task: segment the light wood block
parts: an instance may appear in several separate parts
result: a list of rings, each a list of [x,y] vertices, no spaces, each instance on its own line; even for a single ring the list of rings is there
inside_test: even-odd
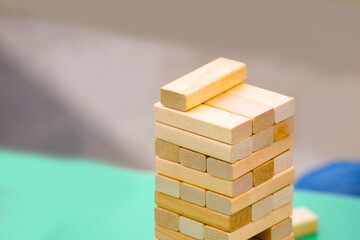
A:
[[[273,194],[273,208],[276,209],[292,201],[294,196],[294,189],[293,185],[290,185],[280,190]]]
[[[155,235],[158,240],[195,240],[197,239],[189,236],[187,236],[179,232],[175,231],[162,227],[158,225],[155,225]]]
[[[292,235],[293,230],[292,223],[292,219],[290,218],[287,219],[278,223],[273,226],[262,232],[255,237],[259,239],[260,240],[281,240]]]
[[[169,160],[175,162],[179,163],[180,161],[180,147],[171,143],[166,142],[158,139],[156,139],[155,142],[155,154],[161,158]]]
[[[207,157],[203,154],[186,149],[182,148],[180,150],[180,163],[184,166],[192,168],[196,170],[205,172],[206,170],[207,165],[206,162]]]
[[[197,152],[232,163],[237,161],[251,154],[252,150],[252,138],[250,137],[234,145],[227,144],[207,138],[188,132],[166,125],[161,123],[155,122],[155,137],[163,140]]]
[[[186,111],[221,93],[240,83],[246,79],[246,65],[243,63],[224,58],[219,58],[197,69],[174,81],[162,87],[160,91],[160,95],[161,103],[165,106],[177,109],[182,111]]]
[[[281,154],[273,159],[274,163],[274,173],[275,175],[288,168],[292,166],[293,164],[293,153],[291,149],[289,149],[289,150]]]
[[[273,196],[271,195],[257,202],[252,205],[252,221],[254,221],[272,212],[273,208]]]
[[[155,207],[154,212],[155,219],[155,223],[161,226],[171,229],[175,231],[179,231],[179,220],[180,216],[177,214],[161,208],[157,207]]]
[[[291,117],[286,119],[280,122],[273,125],[274,131],[274,141],[277,141],[289,135],[294,132],[295,128],[295,121],[294,116]]]
[[[155,189],[158,191],[171,196],[178,198],[180,197],[180,181],[178,181],[168,177],[160,175],[156,175],[155,178]]]
[[[295,236],[293,232],[291,234],[281,240],[295,240]]]
[[[253,153],[249,156],[241,160],[231,164],[212,158],[207,158],[207,172],[212,175],[221,178],[229,180],[233,180],[241,176],[257,167],[266,162],[285,151],[291,147],[293,143],[293,138],[292,134],[258,151]]]
[[[275,161],[271,160],[254,169],[253,174],[254,178],[253,182],[255,187],[267,181],[273,177],[274,175],[274,162]]]
[[[301,207],[294,209],[293,217],[293,230],[296,238],[298,238],[314,234],[317,232],[317,225],[318,219],[317,215],[310,210],[310,209],[304,207]]]
[[[206,196],[205,198],[206,191],[203,189],[183,182],[180,185],[180,198],[186,201],[196,204],[200,206],[205,206],[205,202]]]
[[[181,215],[198,221],[203,223],[228,232],[231,232],[248,224],[251,220],[251,206],[245,208],[230,216],[208,209],[209,208],[199,206],[180,199],[175,198],[159,192],[155,191],[155,203],[160,207],[177,213]]]
[[[203,136],[229,144],[234,144],[251,136],[252,132],[252,124],[250,119],[202,104],[186,112],[179,111],[174,109],[168,108],[157,102],[154,106],[154,119],[159,122]]]
[[[262,131],[270,127],[274,124],[275,119],[274,114],[274,109],[268,106],[252,101],[241,98],[240,97],[227,94],[220,94],[212,99],[204,103],[204,104],[226,111],[246,117],[252,119],[252,130],[254,134]]]
[[[276,223],[281,221],[291,216],[292,212],[292,204],[290,203],[268,214],[261,218],[256,221],[252,222],[241,228],[232,232],[226,232],[218,229],[211,226],[205,226],[204,231],[204,240],[229,240],[248,239],[256,235],[270,227]]]
[[[201,239],[202,240],[204,237],[204,224],[201,223],[197,221],[190,219],[186,217],[181,216],[180,219],[180,232],[186,235],[193,237],[197,239]]]
[[[234,197],[239,195],[247,191],[252,188],[252,178],[253,176],[251,172],[246,174],[239,178],[233,181],[229,181],[212,176],[207,173],[198,171],[190,168],[185,167],[179,164],[156,157],[155,162],[155,168],[157,172],[163,175],[171,177],[184,182],[189,183],[202,188],[211,190],[218,193],[223,194],[230,197]]]
[[[269,128],[264,130],[260,132],[253,135],[253,152],[255,152],[265,147],[271,145],[269,144],[273,143],[274,135],[274,131],[272,127]]]
[[[210,191],[206,191],[206,204],[207,208],[211,209],[218,212],[229,215],[233,214],[274,193],[282,189],[290,184],[294,181],[295,176],[293,167],[288,169],[275,176],[271,179],[260,185],[234,198],[227,197]]]
[[[226,93],[234,95],[266,105],[270,106],[270,107],[274,108],[275,112],[275,123],[280,122],[294,115],[295,111],[295,102],[294,98],[290,97],[277,93],[257,87],[248,84],[242,83],[244,84],[240,84],[229,90]]]

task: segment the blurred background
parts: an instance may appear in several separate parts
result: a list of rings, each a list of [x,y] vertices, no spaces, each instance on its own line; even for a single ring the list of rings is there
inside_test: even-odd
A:
[[[11,0],[0,0],[0,145],[6,148],[64,156],[71,156],[102,160],[115,165],[154,170],[154,162],[152,105],[159,100],[159,88],[169,82],[220,56],[246,62],[248,69],[248,83],[296,98],[295,166],[298,176],[320,164],[337,159],[360,159],[360,1],[322,1],[318,0],[296,1],[287,0],[263,1],[170,1],[160,0],[104,1],[66,0],[60,1],[38,0],[27,1]]]

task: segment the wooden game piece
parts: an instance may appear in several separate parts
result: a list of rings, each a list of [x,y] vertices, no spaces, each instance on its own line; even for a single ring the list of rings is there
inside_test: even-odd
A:
[[[248,239],[254,236],[270,227],[276,223],[281,221],[291,216],[292,212],[292,204],[290,203],[286,205],[276,210],[275,210],[261,218],[256,221],[250,223],[245,226],[234,231],[229,233],[211,226],[204,226],[204,240],[229,240]]]
[[[274,142],[279,140],[289,135],[294,132],[294,128],[295,123],[294,116],[293,116],[273,125],[274,131]]]
[[[228,232],[231,232],[248,224],[251,220],[251,206],[245,208],[241,210],[230,216],[208,209],[209,208],[199,206],[180,199],[175,198],[165,194],[155,191],[155,203],[160,207],[179,214],[209,225]]]
[[[280,122],[294,115],[295,111],[295,102],[294,98],[290,97],[277,93],[257,87],[247,84],[243,83],[236,86],[226,92],[226,93],[234,95],[250,100],[258,102],[265,105],[271,106],[275,111],[275,123]]]
[[[160,95],[161,103],[165,106],[183,111],[186,111],[221,93],[240,83],[246,79],[246,65],[243,63],[224,58],[219,58],[197,69],[174,81],[162,87],[160,91]]]
[[[237,179],[233,181],[229,181],[212,176],[207,173],[198,171],[190,168],[185,167],[179,164],[156,157],[155,162],[155,168],[158,173],[167,176],[171,177],[184,182],[189,183],[202,188],[211,190],[218,193],[223,194],[230,197],[234,197],[239,195],[247,191],[252,188],[252,172],[248,173]]]
[[[225,214],[229,215],[233,214],[270,195],[277,191],[278,191],[292,183],[295,177],[293,166],[275,176],[271,179],[262,184],[257,186],[246,192],[234,198],[227,197],[210,191],[206,191],[206,207],[215,211]]]
[[[241,98],[240,97],[227,94],[221,94],[205,102],[204,104],[226,111],[246,117],[252,119],[252,130],[254,134],[266,129],[270,127],[274,124],[274,109],[268,106],[252,101]]]
[[[293,232],[291,234],[281,240],[295,240],[295,236]]]
[[[171,143],[156,139],[155,142],[155,154],[161,158],[165,159],[179,163],[180,161],[180,147]]]
[[[252,138],[250,137],[233,145],[226,144],[224,143],[207,138],[188,132],[166,125],[161,123],[155,122],[155,137],[172,143],[188,149],[232,163],[247,156],[251,154],[252,150]]]
[[[292,234],[293,230],[292,223],[292,219],[290,218],[288,218],[278,223],[264,231],[257,235],[255,236],[260,240],[281,240],[287,237]]]
[[[317,226],[318,218],[316,214],[314,213],[309,209],[305,207],[299,207],[295,209],[294,208],[293,217],[293,230],[296,238],[304,237],[310,235],[315,234],[317,231]]]
[[[257,167],[266,162],[285,151],[291,147],[293,143],[293,138],[292,134],[258,151],[253,153],[249,156],[243,159],[232,164],[227,163],[211,157],[207,159],[207,172],[212,175],[221,178],[229,180],[233,180],[241,176]]]
[[[179,231],[179,221],[180,215],[158,207],[155,207],[154,212],[155,219],[155,223],[161,226],[171,229],[175,231]]]
[[[180,185],[180,198],[186,201],[196,204],[200,206],[205,206],[205,193],[206,193],[205,189],[200,188],[183,182]]]
[[[180,181],[175,180],[165,176],[159,175],[157,174],[155,177],[155,189],[158,191],[171,196],[178,198],[180,197]]]
[[[288,168],[292,166],[293,164],[293,154],[291,149],[290,149],[285,152],[281,154],[273,159],[274,163],[274,173],[275,175]]]
[[[173,230],[162,227],[156,224],[155,225],[155,235],[158,240],[195,240],[197,239],[189,236],[187,236],[177,231],[173,231]]]
[[[154,104],[154,120],[172,126],[219,141],[230,144],[234,144],[251,136],[252,132],[252,124],[250,119],[202,104],[186,112],[181,111],[165,107],[159,103]]]
[[[186,235],[193,237],[197,239],[203,239],[204,225],[204,224],[194,220],[190,219],[186,217],[181,216],[180,219],[180,232]]]
[[[274,142],[273,141],[274,131],[272,127],[269,128],[264,130],[260,132],[255,134],[252,136],[253,140],[253,152],[255,152],[269,145]]]
[[[200,153],[195,152],[184,148],[181,148],[180,151],[180,163],[184,166],[192,168],[196,170],[206,172],[206,166],[207,166],[206,162],[207,157],[204,155]]]
[[[273,196],[271,195],[257,202],[252,205],[252,221],[254,221],[272,212],[273,208]]]
[[[271,160],[254,169],[253,171],[254,181],[253,179],[254,187],[255,187],[261,184],[270,179],[274,176],[274,162],[275,161]]]
[[[293,185],[290,185],[280,190],[273,194],[273,208],[276,209],[292,201],[294,196],[294,189]]]

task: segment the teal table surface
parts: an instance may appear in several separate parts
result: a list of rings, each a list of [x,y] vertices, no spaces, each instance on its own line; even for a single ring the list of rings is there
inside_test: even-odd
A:
[[[151,239],[154,235],[153,209],[155,205],[153,200],[154,188],[154,173],[118,168],[80,159],[65,159],[6,151],[0,151],[0,240],[106,240],[125,239],[140,240]],[[295,191],[294,206],[306,206],[318,214],[320,218],[319,234],[302,239],[312,240],[360,239],[360,199],[313,192]]]

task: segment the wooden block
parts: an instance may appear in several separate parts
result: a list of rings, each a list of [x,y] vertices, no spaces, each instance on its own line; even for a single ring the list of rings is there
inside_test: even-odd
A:
[[[154,119],[159,122],[197,134],[229,144],[234,144],[252,135],[252,124],[250,119],[202,104],[186,112],[179,111],[174,109],[168,108],[157,102],[154,106]]]
[[[155,191],[155,203],[160,207],[177,213],[181,215],[209,225],[228,232],[231,232],[246,225],[251,222],[251,206],[245,208],[230,216],[216,212],[207,208],[196,205],[180,199],[175,198],[159,192]]]
[[[272,212],[273,208],[273,196],[271,195],[257,202],[252,205],[252,221],[254,221]]]
[[[269,128],[264,130],[260,132],[253,135],[253,152],[257,151],[265,147],[270,145],[273,141],[274,131],[272,127]]]
[[[257,235],[255,236],[260,240],[281,240],[287,237],[292,234],[293,230],[292,223],[292,219],[290,218],[288,218],[278,223],[264,231]]]
[[[161,158],[169,160],[175,162],[180,162],[180,147],[171,143],[166,142],[158,139],[156,139],[155,142],[155,154]]]
[[[155,162],[155,168],[157,172],[163,175],[171,177],[181,181],[186,182],[205,189],[208,189],[221,194],[232,197],[237,196],[247,191],[252,188],[252,172],[248,173],[237,179],[233,181],[229,181],[212,176],[207,173],[198,171],[190,168],[185,167],[179,164],[156,157]]]
[[[156,175],[155,178],[155,189],[158,191],[171,196],[178,198],[180,197],[180,181],[175,180],[161,175]]]
[[[317,231],[317,225],[318,219],[317,215],[310,210],[310,209],[304,207],[300,207],[295,209],[294,208],[293,219],[293,230],[296,238],[304,237],[310,235],[315,234]]]
[[[274,132],[274,141],[277,141],[289,135],[294,132],[295,126],[295,121],[294,116],[291,117],[286,119],[281,122],[277,123],[274,126],[273,124]]]
[[[274,114],[274,109],[268,106],[252,101],[235,96],[227,94],[220,94],[212,99],[205,102],[204,104],[226,111],[246,117],[252,119],[252,130],[254,134],[262,131],[270,127],[274,124],[275,119]]]
[[[231,164],[212,158],[207,158],[207,172],[212,175],[225,179],[229,180],[233,180],[241,176],[257,167],[266,162],[285,151],[291,147],[293,143],[293,139],[292,134],[287,137],[275,142],[268,146],[258,151],[253,153],[249,156],[241,160]]]
[[[229,215],[233,214],[243,209],[285,187],[292,183],[294,180],[295,176],[293,167],[288,169],[275,176],[271,179],[260,185],[234,198],[231,198],[209,191],[206,192],[206,204],[207,208],[211,209],[218,212]]]
[[[183,183],[180,184],[180,195],[181,199],[196,204],[200,206],[205,206],[205,192],[207,192],[203,189],[189,184],[183,182]]]
[[[294,98],[290,97],[280,94],[267,90],[247,84],[240,84],[229,90],[226,93],[234,95],[266,105],[270,106],[270,107],[274,108],[275,112],[275,123],[280,122],[294,115],[295,111],[295,102]]]
[[[280,190],[273,194],[273,208],[276,209],[292,201],[294,196],[294,189],[293,185],[290,185]]]
[[[195,152],[187,149],[181,148],[180,151],[180,163],[184,166],[192,168],[196,170],[205,172],[206,170],[206,156],[200,153]]]
[[[274,176],[274,162],[275,161],[271,160],[254,169],[253,174],[254,178],[253,183],[254,183],[254,187],[259,185],[270,179]]]
[[[290,149],[286,151],[273,159],[274,163],[274,173],[275,175],[288,168],[292,166],[293,164],[293,153],[291,149]]]
[[[180,232],[186,235],[193,237],[197,239],[203,239],[204,225],[204,224],[194,220],[190,219],[186,217],[181,216],[180,219]]]
[[[180,216],[177,214],[161,208],[157,207],[155,207],[154,212],[155,219],[155,223],[161,226],[171,229],[175,231],[179,231],[179,220]]]
[[[158,225],[155,225],[155,235],[158,240],[195,240],[197,239],[189,236],[187,236],[179,232],[175,231],[162,227]]]
[[[281,240],[295,240],[295,236],[293,232],[291,234]]]
[[[204,226],[204,240],[229,240],[248,239],[254,236],[270,227],[276,223],[281,221],[291,216],[292,212],[292,204],[290,203],[286,205],[255,221],[250,223],[245,226],[234,231],[229,233],[218,229],[211,226]]]
[[[227,144],[204,137],[169,126],[161,123],[155,122],[155,137],[163,140],[197,152],[232,163],[237,161],[251,154],[252,150],[252,138],[250,137],[233,145]]]
[[[221,93],[240,83],[246,79],[246,65],[243,63],[224,58],[219,58],[197,69],[174,81],[162,87],[160,91],[160,98],[163,105],[183,111],[186,111]]]

